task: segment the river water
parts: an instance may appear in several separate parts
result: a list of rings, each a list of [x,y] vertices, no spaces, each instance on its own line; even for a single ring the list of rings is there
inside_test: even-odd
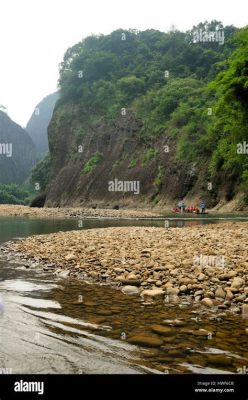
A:
[[[244,333],[248,325],[248,320],[237,314],[225,315],[220,311],[209,316],[203,310],[184,304],[180,306],[159,301],[152,304],[143,304],[139,297],[128,297],[116,290],[107,287],[91,285],[72,279],[62,279],[47,273],[40,267],[26,268],[25,264],[12,259],[2,252],[0,256],[0,296],[4,305],[4,312],[0,320],[0,372],[5,373],[68,373],[77,374],[100,373],[235,373],[244,371],[248,364],[248,335]],[[65,230],[127,225],[163,226],[164,220],[135,220],[131,221],[103,220],[54,220],[0,217],[0,243],[34,234],[41,234]],[[204,220],[180,221],[169,221],[170,226],[180,226],[189,224],[215,222],[204,218]],[[132,337],[142,337],[141,344],[133,344]],[[171,328],[164,333],[160,326]]]

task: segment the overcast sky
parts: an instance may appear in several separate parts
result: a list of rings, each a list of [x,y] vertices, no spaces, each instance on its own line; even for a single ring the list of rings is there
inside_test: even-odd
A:
[[[119,28],[127,29],[134,28],[141,30],[152,28],[167,32],[173,24],[180,30],[185,30],[202,21],[216,19],[222,21],[226,25],[232,24],[238,27],[247,26],[248,12],[248,0],[207,0],[203,1],[197,0],[102,0],[8,0],[2,1],[0,12],[0,47],[1,51],[0,70],[0,104],[7,107],[9,116],[19,124],[25,126],[36,105],[42,98],[56,90],[58,77],[58,64],[61,62],[66,49],[92,33],[108,33]]]

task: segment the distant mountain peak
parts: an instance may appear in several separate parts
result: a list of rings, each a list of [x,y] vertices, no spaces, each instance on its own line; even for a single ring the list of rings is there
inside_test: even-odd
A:
[[[59,97],[59,93],[56,92],[49,95],[42,99],[42,101],[37,104],[28,123],[27,122],[26,130],[33,141],[35,145],[38,157],[39,159],[48,152],[48,142],[47,129],[51,119],[55,105]]]

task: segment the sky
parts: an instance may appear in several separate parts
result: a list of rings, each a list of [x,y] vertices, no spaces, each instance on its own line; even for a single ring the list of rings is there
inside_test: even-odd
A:
[[[238,27],[242,27],[248,24],[248,0],[207,0],[203,1],[197,0],[92,0],[0,0],[1,7],[0,18],[0,104],[6,107],[9,115],[14,121],[24,127],[38,103],[47,95],[54,92],[57,88],[59,65],[67,48],[75,44],[92,33],[97,34],[101,33],[107,34],[118,28],[126,29],[133,28],[140,30],[151,29],[151,28],[166,32],[174,25],[178,29],[184,31],[201,22],[214,19],[222,21],[226,25],[234,25]]]

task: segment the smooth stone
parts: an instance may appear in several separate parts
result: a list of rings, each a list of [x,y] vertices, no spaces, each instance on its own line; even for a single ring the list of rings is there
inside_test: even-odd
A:
[[[134,273],[129,273],[126,278],[128,280],[138,280],[137,277]]]
[[[106,318],[105,317],[101,317],[95,316],[89,321],[96,324],[101,324],[106,321]]]
[[[171,335],[175,334],[175,331],[170,328],[166,327],[162,325],[155,324],[151,326],[151,329],[152,331],[161,335],[167,336],[171,336]]]
[[[244,279],[243,279],[239,277],[235,277],[232,282],[231,287],[237,289],[239,289],[244,283]]]
[[[209,363],[221,366],[228,366],[232,365],[233,362],[232,359],[228,358],[224,355],[220,354],[208,354],[207,357]]]
[[[108,310],[100,310],[96,313],[98,314],[106,316],[108,316],[112,315],[112,312]]]
[[[159,288],[155,289],[150,289],[144,290],[141,294],[142,296],[157,297],[162,296],[164,294],[164,290]]]
[[[147,334],[137,334],[126,340],[132,344],[148,346],[155,347],[161,347],[159,346],[163,345],[163,341],[160,338]]]
[[[122,293],[123,293],[127,295],[132,295],[139,294],[139,289],[135,286],[125,286],[121,289]]]
[[[204,281],[206,279],[206,275],[202,273],[200,273],[197,279],[199,280],[197,281]]]
[[[206,330],[202,329],[197,330],[192,332],[194,336],[202,336],[207,338],[210,332]]]
[[[233,293],[229,290],[227,290],[226,295],[226,299],[228,300],[232,300],[234,297]]]
[[[216,290],[215,293],[215,297],[217,297],[225,299],[226,295],[226,292],[222,289],[223,288],[219,286]]]
[[[71,253],[67,255],[66,254],[65,259],[66,261],[70,261],[77,260],[77,257],[73,254]]]
[[[166,324],[174,326],[184,326],[185,324],[185,322],[181,320],[177,319],[173,319],[175,320],[163,320],[163,324]]]
[[[95,307],[99,305],[99,303],[92,301],[86,301],[82,303],[84,306],[91,307]]]
[[[201,303],[206,306],[208,307],[212,307],[213,305],[213,304],[212,300],[208,298],[205,298],[201,300]]]

